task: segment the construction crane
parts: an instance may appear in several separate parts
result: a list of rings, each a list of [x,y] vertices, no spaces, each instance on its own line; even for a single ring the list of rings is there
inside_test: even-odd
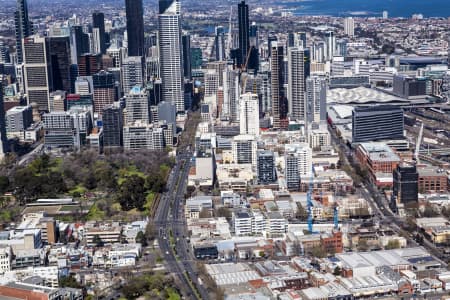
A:
[[[245,62],[245,64],[241,66],[241,74],[242,74],[246,73],[246,77],[245,75],[242,82],[242,93],[245,93],[247,84],[248,77],[249,75],[247,71],[246,72],[251,52],[252,51],[248,51],[247,54]],[[253,86],[253,92],[256,93],[256,88],[257,87]],[[251,50],[251,48],[249,49]]]
[[[313,215],[312,211],[313,207],[312,198],[313,187],[314,175],[314,167],[312,166],[311,178],[310,179],[307,195],[307,210],[308,216],[307,220],[308,224],[308,230],[312,235],[313,231]]]
[[[416,165],[418,165],[420,161],[419,160],[420,148],[423,136],[424,124],[425,123],[421,123],[421,126],[417,140],[416,145],[414,156],[415,162],[416,160]]]
[[[337,230],[338,230],[339,226],[339,221],[338,210],[338,206],[336,202],[334,205],[333,211],[333,215],[334,229]]]

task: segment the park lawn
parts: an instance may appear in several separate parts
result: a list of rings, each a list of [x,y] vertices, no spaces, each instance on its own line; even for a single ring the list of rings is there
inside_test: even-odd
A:
[[[133,165],[132,165],[125,168],[121,168],[119,171],[118,185],[120,186],[125,180],[133,175],[136,175],[140,177],[145,179],[145,174],[137,169],[137,167]]]

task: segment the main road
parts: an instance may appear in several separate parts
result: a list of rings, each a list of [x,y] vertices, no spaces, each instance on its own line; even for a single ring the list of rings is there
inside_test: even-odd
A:
[[[375,218],[385,224],[389,224],[395,232],[408,238],[408,244],[411,246],[419,246],[419,244],[415,241],[412,233],[404,230],[405,220],[392,212],[389,206],[388,200],[367,178],[363,178],[362,183],[362,187],[358,189],[361,196],[363,198],[371,205]],[[343,155],[340,157],[345,160],[341,164],[346,164],[354,170],[353,165],[355,164],[352,150],[337,137],[335,131],[329,127],[332,139],[335,145],[337,145],[338,149]],[[425,237],[421,245],[437,258],[439,262],[445,266],[447,265],[446,261],[446,256],[428,240]]]
[[[169,271],[176,276],[181,284],[180,288],[189,299],[209,299],[208,291],[204,287],[198,280],[195,262],[190,255],[189,246],[186,239],[187,233],[185,221],[182,207],[184,199],[184,194],[186,189],[191,161],[192,153],[182,148],[177,156],[176,164],[169,176],[166,186],[166,191],[161,198],[154,219],[155,227],[158,231],[158,242]]]

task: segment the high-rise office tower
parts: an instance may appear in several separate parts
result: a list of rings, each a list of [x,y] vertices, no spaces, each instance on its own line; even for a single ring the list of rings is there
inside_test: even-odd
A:
[[[305,91],[306,93],[305,82],[305,76],[304,59],[305,61],[304,49],[300,47],[292,47],[288,49],[288,94],[289,112],[291,119],[302,121],[306,121],[307,108],[306,103],[306,98]]]
[[[295,34],[293,32],[289,32],[287,38],[286,45],[289,49],[289,47],[294,47],[295,45]]]
[[[336,39],[333,31],[328,31],[326,37],[326,48],[327,52],[326,59],[328,60],[332,60],[333,56],[334,58],[336,43]]]
[[[145,123],[150,123],[149,112],[149,108],[148,95],[145,89],[139,86],[135,86],[129,91],[125,97],[126,101],[126,123],[132,123],[137,121],[141,121]]]
[[[114,103],[116,97],[115,80],[113,74],[103,70],[98,73],[93,75],[94,97],[94,112],[101,113],[104,108],[109,105]]]
[[[355,31],[354,19],[352,17],[348,17],[344,19],[344,34],[350,37],[353,37],[355,33],[354,31]]]
[[[171,102],[176,105],[177,113],[184,113],[185,109],[184,100],[183,69],[181,42],[181,27],[180,4],[178,0],[164,0],[159,2],[160,7],[158,19],[159,35],[160,63],[161,71],[160,71],[162,82],[162,97],[163,101]]]
[[[49,93],[51,89],[50,74],[50,63],[48,57],[48,53],[47,49],[48,45],[44,37],[35,36],[31,36],[23,39],[22,49],[23,49],[25,84],[28,100],[28,105],[34,102],[37,104],[40,111],[49,111]]]
[[[272,106],[273,128],[277,129],[281,129],[281,120],[287,119],[288,107],[287,102],[284,91],[284,62],[283,47],[276,42],[272,42],[271,57],[271,80],[272,102]]]
[[[273,35],[269,35],[268,38],[268,57],[271,57],[272,53],[272,50],[273,42],[276,42],[277,41],[277,37]]]
[[[121,71],[122,82],[123,92],[125,95],[129,93],[132,88],[137,85],[139,86],[143,86],[143,58],[139,56],[129,56],[123,60]]]
[[[250,47],[249,34],[249,17],[248,6],[245,2],[245,0],[238,4],[238,16],[239,38],[239,50],[238,65],[244,65],[246,61],[248,52]]]
[[[239,108],[240,106],[240,116],[239,120],[240,126],[240,134],[248,134],[256,136],[259,136],[260,132],[259,121],[259,106],[258,95],[250,93],[241,94]]]
[[[142,0],[125,0],[126,8],[127,37],[128,39],[128,56],[144,56],[144,32],[143,9],[143,5]]]
[[[100,54],[91,54],[87,53],[89,54],[84,54],[79,57],[78,58],[78,72],[79,76],[91,76],[94,74],[99,72],[102,68],[102,63],[101,59]]]
[[[113,105],[109,105],[104,107],[102,111],[103,135],[103,142],[105,148],[110,148],[121,147],[123,143],[123,119],[122,108]]]
[[[225,60],[226,53],[225,52],[225,43],[224,28],[221,26],[217,26],[215,29],[215,38],[214,45],[216,61],[221,61]]]
[[[0,63],[11,63],[10,56],[9,46],[7,45],[2,41],[0,41]]]
[[[306,79],[306,92],[308,112],[308,121],[318,123],[326,121],[326,105],[327,83],[325,77],[313,76]]]
[[[104,14],[100,12],[94,12],[92,16],[93,20],[92,26],[93,28],[93,32],[98,32],[98,33],[94,39],[95,44],[97,44],[97,47],[100,53],[105,54],[106,52],[106,38],[105,27]]]
[[[0,159],[4,157],[5,153],[7,152],[9,148],[8,145],[8,141],[6,129],[6,119],[4,106],[3,89],[3,78],[0,77],[0,88]]]
[[[190,48],[190,34],[186,34],[182,36],[182,43],[183,63],[183,70],[184,78],[190,80],[192,79],[192,69],[191,65]]]
[[[307,46],[307,39],[306,32],[297,32],[295,35],[295,40],[296,44],[295,46],[303,47],[305,50]]]
[[[76,26],[71,27],[70,38],[71,53],[72,63],[76,64],[78,60],[78,57],[82,56],[84,54],[89,53],[89,35],[83,32],[83,27],[78,25]]]
[[[383,11],[382,14],[382,18],[384,19],[388,19],[389,18],[389,14],[388,11]]]
[[[16,46],[17,60],[19,64],[23,62],[23,56],[22,39],[31,36],[33,33],[33,24],[29,21],[27,0],[17,0],[17,8],[15,12],[15,26],[16,42]]]
[[[204,75],[204,96],[207,97],[212,96],[216,96],[219,85],[219,75],[217,71],[213,69],[207,69]]]
[[[70,69],[71,64],[70,63],[70,42],[69,37],[48,37],[48,56],[50,61],[51,69],[52,86],[53,90],[57,90],[70,91],[71,88],[70,75],[71,70]]]

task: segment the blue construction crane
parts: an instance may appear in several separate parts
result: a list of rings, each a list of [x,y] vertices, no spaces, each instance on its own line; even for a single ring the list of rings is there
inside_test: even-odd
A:
[[[338,230],[339,222],[338,210],[338,206],[336,203],[334,206],[334,214],[333,218],[334,224],[334,229],[337,230]]]
[[[312,170],[307,195],[307,206],[308,220],[307,218],[308,224],[308,230],[312,235],[313,231],[313,219],[312,210],[313,206],[312,199],[313,186],[314,176],[314,168],[312,165],[311,172]]]

